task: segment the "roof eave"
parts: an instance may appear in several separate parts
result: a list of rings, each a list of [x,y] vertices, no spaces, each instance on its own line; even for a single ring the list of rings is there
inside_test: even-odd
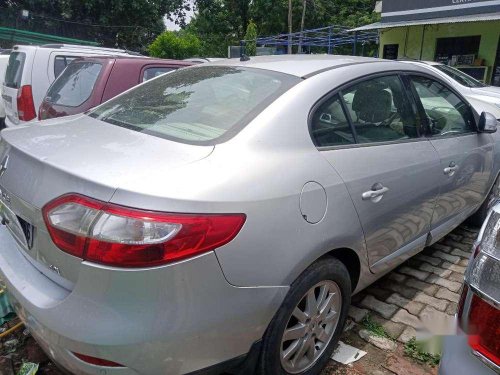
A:
[[[406,27],[410,26],[429,25],[437,24],[456,23],[491,21],[500,20],[500,12],[496,13],[474,15],[462,16],[439,18],[431,18],[419,20],[398,21],[392,22],[388,21],[384,22],[379,22],[363,26],[349,30],[349,32],[365,31],[372,30],[377,30],[389,28]]]

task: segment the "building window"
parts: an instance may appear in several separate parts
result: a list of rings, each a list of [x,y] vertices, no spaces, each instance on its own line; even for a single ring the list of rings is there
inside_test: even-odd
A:
[[[439,38],[437,39],[435,60],[443,63],[448,64],[452,61],[452,56],[457,56],[474,55],[477,57],[481,40],[481,36],[470,36],[466,37],[459,37]],[[455,64],[461,65],[459,60]]]
[[[399,45],[397,44],[385,44],[383,50],[383,58],[385,59],[396,60],[398,57],[398,53]]]

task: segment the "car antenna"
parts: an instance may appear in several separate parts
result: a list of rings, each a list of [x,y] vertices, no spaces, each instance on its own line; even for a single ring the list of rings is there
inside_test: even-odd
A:
[[[248,55],[244,54],[242,54],[240,58],[240,61],[250,61],[250,57]]]

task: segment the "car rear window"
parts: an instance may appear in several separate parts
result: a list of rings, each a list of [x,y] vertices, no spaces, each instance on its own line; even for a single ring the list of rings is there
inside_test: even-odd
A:
[[[12,52],[10,55],[8,64],[5,75],[4,85],[11,88],[18,88],[21,86],[21,82],[23,70],[26,54],[22,52]]]
[[[149,80],[158,76],[174,70],[175,70],[175,68],[169,67],[152,67],[144,70],[143,78],[143,82]]]
[[[199,66],[169,73],[147,82],[103,104],[90,113],[90,116],[102,121],[136,131],[185,143],[196,144],[215,144],[226,140],[235,134],[261,111],[287,90],[300,81],[300,78],[285,74],[259,69],[224,66]]]
[[[54,76],[57,78],[69,64],[73,61],[79,57],[73,56],[56,56],[54,60]]]
[[[72,62],[54,82],[49,89],[45,98],[47,102],[58,105],[72,107],[76,107],[81,105],[88,100],[94,88],[102,68],[101,63],[91,62]]]

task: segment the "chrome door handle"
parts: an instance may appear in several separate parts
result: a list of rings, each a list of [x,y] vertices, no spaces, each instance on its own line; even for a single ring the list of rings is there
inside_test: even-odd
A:
[[[390,188],[384,187],[381,188],[376,190],[371,190],[363,193],[362,195],[362,199],[365,200],[369,200],[373,199],[380,198],[386,193],[390,190],[388,189]]]
[[[444,174],[451,175],[452,175],[457,171],[459,167],[453,163],[451,163],[449,167],[444,168]]]

